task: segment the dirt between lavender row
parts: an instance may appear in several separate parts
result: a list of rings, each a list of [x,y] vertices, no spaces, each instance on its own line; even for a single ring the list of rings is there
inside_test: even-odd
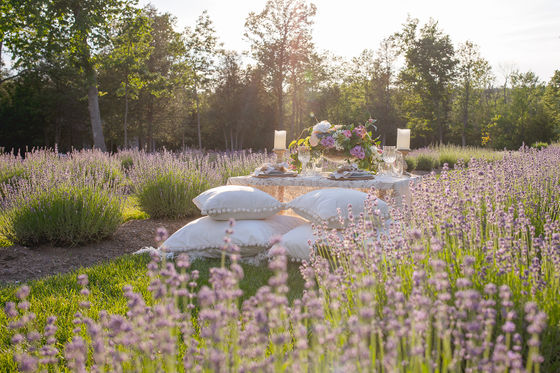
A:
[[[45,245],[34,248],[20,246],[0,247],[0,283],[18,283],[40,278],[50,275],[69,272],[82,267],[87,267],[102,263],[123,255],[134,252],[146,246],[156,246],[155,239],[157,227],[165,227],[171,234],[197,217],[174,220],[150,219],[129,221],[120,226],[115,234],[110,239],[82,246],[61,248]]]

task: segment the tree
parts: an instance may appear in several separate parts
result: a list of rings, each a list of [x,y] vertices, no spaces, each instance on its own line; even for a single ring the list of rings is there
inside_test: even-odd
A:
[[[394,34],[400,45],[400,51],[404,54],[405,64],[399,75],[401,85],[408,95],[404,104],[410,126],[411,125],[426,137],[443,144],[450,107],[450,90],[455,74],[456,60],[454,56],[454,48],[449,36],[444,34],[438,27],[437,21],[431,20],[418,31],[418,19],[409,19],[401,32]]]
[[[150,20],[146,15],[138,14],[140,12],[135,11],[129,15],[116,25],[116,32],[111,39],[111,50],[107,61],[110,65],[110,68],[120,75],[120,85],[117,91],[117,96],[124,97],[125,102],[124,107],[123,129],[124,137],[123,146],[128,148],[128,124],[129,98],[137,99],[139,91],[145,83],[143,76],[143,71],[146,67],[146,62],[152,52],[153,48],[150,44],[152,40]]]
[[[467,41],[460,46],[457,52],[458,60],[458,65],[459,95],[458,99],[460,104],[462,115],[462,121],[461,140],[462,146],[466,146],[467,142],[467,131],[471,124],[469,115],[471,108],[476,101],[476,95],[484,89],[492,78],[491,73],[491,68],[487,60],[483,59],[480,55],[478,46],[470,41]]]
[[[33,69],[41,59],[52,59],[57,56],[68,54],[71,59],[81,70],[84,78],[88,101],[88,109],[92,131],[94,147],[106,150],[99,106],[99,93],[97,85],[97,78],[95,54],[107,44],[106,36],[115,19],[119,18],[123,11],[135,2],[131,0],[33,0],[24,2],[12,0],[22,15],[21,23],[17,30],[9,35],[8,44],[12,53],[16,58],[16,67]]]
[[[556,138],[556,139],[560,139],[560,70],[556,70],[553,76],[550,80],[546,87],[543,99],[544,109],[549,121],[552,124]]]
[[[138,129],[141,146],[145,145],[144,140],[145,138],[148,150],[152,152],[155,148],[155,118],[159,115],[159,124],[164,123],[164,118],[169,114],[166,110],[175,97],[176,91],[191,83],[190,77],[192,73],[185,60],[186,47],[182,35],[174,30],[174,17],[167,13],[159,14],[155,8],[148,6],[143,10],[150,20],[151,34],[150,44],[151,52],[145,62],[145,68],[142,78],[144,82],[143,86],[139,93],[140,97],[139,103],[141,107],[139,111],[143,114],[142,121],[148,125],[144,134],[144,127],[140,124]]]
[[[211,77],[215,70],[214,61],[219,47],[212,22],[208,14],[205,10],[198,18],[194,29],[188,28],[185,31],[185,35],[187,50],[187,60],[191,67],[193,72],[193,90],[195,98],[197,121],[198,145],[200,150],[202,147],[202,141],[200,119],[200,99],[199,95],[200,91],[205,89],[211,81]]]
[[[384,144],[389,140],[396,143],[396,130],[401,124],[402,120],[398,114],[394,100],[395,82],[396,75],[395,68],[395,63],[398,52],[393,38],[390,37],[385,39],[381,42],[376,54],[373,67],[373,74],[371,78],[371,82],[372,86],[370,96],[370,100],[373,112],[373,117],[377,119],[382,142]]]
[[[253,56],[265,73],[268,80],[268,84],[276,103],[275,107],[276,116],[275,125],[279,128],[285,128],[284,121],[284,99],[287,80],[291,70],[293,84],[297,84],[295,77],[301,70],[301,64],[308,60],[313,47],[311,40],[311,28],[316,10],[315,4],[309,4],[304,0],[268,0],[263,11],[258,14],[251,12],[247,18],[245,24],[246,31],[244,35],[251,44],[251,51]]]

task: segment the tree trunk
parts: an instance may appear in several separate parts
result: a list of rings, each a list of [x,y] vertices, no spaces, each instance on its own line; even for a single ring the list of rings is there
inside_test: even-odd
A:
[[[198,140],[199,150],[201,150],[202,149],[201,132],[200,118],[199,107],[199,97],[196,86],[195,87],[195,96],[196,104],[197,122],[197,126]]]
[[[436,106],[437,108],[437,121],[439,125],[438,126],[439,144],[442,145],[443,145],[443,126],[442,109],[440,106],[442,105],[439,101]]]
[[[91,59],[90,50],[87,39],[87,33],[83,32],[82,40],[81,41],[82,53],[81,57],[87,83],[88,97],[88,108],[92,130],[94,147],[105,152],[106,148],[103,131],[99,106],[99,94],[97,86],[97,75],[90,59]],[[75,13],[75,18],[78,19],[78,13]]]
[[[154,150],[153,147],[153,96],[151,95],[149,96],[148,109],[147,117],[148,131],[147,136],[148,136],[147,140],[148,150],[150,152]]]
[[[89,78],[93,78],[93,83],[90,83],[88,90],[88,108],[90,116],[90,120],[92,128],[94,147],[104,152],[106,151],[106,147],[103,132],[99,107],[99,100],[98,98],[99,94],[98,89],[96,83],[96,74],[92,69],[92,74]]]
[[[466,145],[466,131],[468,123],[468,110],[470,91],[470,86],[468,82],[466,82],[465,89],[465,98],[464,115],[463,119],[462,140],[462,146],[465,147]]]
[[[124,149],[127,149],[128,147],[127,125],[128,109],[128,73],[126,78],[125,85],[125,102],[124,123]]]
[[[224,142],[224,149],[227,150],[228,148],[228,138],[227,133],[225,125],[223,128]]]

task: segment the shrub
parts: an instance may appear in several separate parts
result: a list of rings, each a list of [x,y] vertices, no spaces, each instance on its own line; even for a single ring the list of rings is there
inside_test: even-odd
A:
[[[548,147],[549,145],[548,143],[544,142],[536,142],[532,144],[531,147],[536,149],[541,150]]]
[[[121,167],[125,172],[129,171],[132,167],[134,163],[132,157],[130,156],[126,156],[121,159]]]
[[[153,218],[174,218],[197,215],[198,210],[191,200],[196,196],[213,185],[211,178],[213,172],[206,173],[178,160],[169,153],[165,152],[156,156],[148,155],[136,164],[131,172],[131,176],[134,192],[137,196],[140,207]]]
[[[209,185],[198,172],[194,171],[188,177],[183,173],[168,171],[169,172],[158,175],[153,179],[145,180],[143,184],[137,187],[137,194],[140,205],[144,211],[154,218],[168,217],[172,218],[195,215],[197,212],[197,208],[191,200],[203,191],[208,189]]]
[[[416,157],[416,169],[418,170],[427,171],[431,171],[434,167],[434,158],[430,155],[425,154],[421,154]]]
[[[35,246],[46,243],[64,246],[72,246],[97,241],[110,236],[114,233],[122,221],[121,202],[109,191],[89,186],[73,186],[63,185],[63,186],[48,190],[38,190],[26,198],[18,202],[16,207],[12,208],[1,217],[0,233],[13,242],[27,246]]]
[[[405,159],[407,167],[406,171],[410,172],[416,169],[416,159],[411,157],[405,157]]]
[[[450,169],[454,168],[455,164],[457,163],[458,159],[456,154],[447,153],[443,153],[441,154],[440,154],[438,163],[442,166],[446,163],[447,163]]]
[[[27,173],[24,167],[22,160],[19,156],[14,156],[11,154],[0,154],[0,199],[4,198],[5,192],[3,192],[4,187],[5,188],[13,187],[19,179],[23,179],[27,178]]]
[[[3,213],[1,214],[0,233],[12,242],[24,245],[34,246],[46,243],[67,246],[82,244],[102,239],[114,233],[122,220],[122,201],[121,192],[114,178],[108,177],[104,167],[89,167],[85,160],[78,160],[72,156],[60,158],[51,151],[45,150],[38,150],[29,153],[24,163],[26,178],[21,178],[7,187],[3,187],[5,196],[2,202]],[[103,160],[95,160],[95,156],[105,156],[100,153],[89,152],[86,156],[102,165]]]
[[[71,165],[73,173],[80,174],[91,175],[95,177],[96,181],[104,183],[109,182],[121,184],[125,181],[125,177],[121,168],[121,163],[115,158],[98,150],[84,150],[72,152],[66,161]]]
[[[217,173],[221,176],[221,183],[224,185],[229,177],[241,176],[250,174],[259,166],[265,163],[272,161],[272,157],[266,153],[256,153],[241,151],[239,152],[216,154],[215,165]]]

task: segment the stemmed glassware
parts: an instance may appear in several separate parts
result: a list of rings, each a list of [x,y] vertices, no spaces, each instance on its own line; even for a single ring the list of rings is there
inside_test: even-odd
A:
[[[390,166],[392,166],[392,163],[395,162],[397,156],[396,151],[396,147],[394,146],[384,146],[383,148],[383,152],[382,157],[384,162]]]
[[[308,165],[311,159],[311,152],[309,148],[303,146],[298,148],[298,158],[301,163],[302,167],[302,174],[307,176],[308,172]]]

